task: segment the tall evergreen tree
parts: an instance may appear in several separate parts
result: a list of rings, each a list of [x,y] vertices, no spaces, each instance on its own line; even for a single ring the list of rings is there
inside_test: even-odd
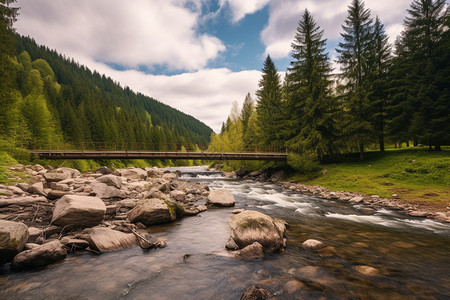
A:
[[[288,99],[287,103],[286,112],[290,117],[290,123],[299,127],[290,129],[291,131],[295,130],[294,136],[287,141],[287,146],[292,150],[302,152],[306,152],[310,151],[320,156],[331,151],[331,143],[334,137],[332,110],[330,91],[331,80],[330,79],[331,67],[328,59],[328,55],[325,51],[326,45],[326,39],[323,39],[323,32],[312,17],[308,10],[305,10],[298,24],[293,44],[292,42],[293,55],[292,53],[293,60],[289,69],[287,92]]]
[[[258,119],[258,127],[260,130],[260,143],[265,146],[280,146],[281,142],[277,139],[278,130],[281,117],[281,88],[280,77],[274,63],[270,57],[270,55],[268,55],[264,63],[262,71],[262,78],[259,82],[259,88],[256,93],[257,97],[257,103],[256,108]]]
[[[0,135],[5,135],[6,138],[9,134],[6,129],[10,125],[7,121],[9,110],[13,108],[16,98],[14,94],[16,74],[16,67],[12,58],[15,56],[14,45],[13,24],[18,14],[18,8],[11,7],[11,4],[15,2],[15,0],[0,0],[0,79]]]
[[[250,93],[248,93],[243,103],[243,104],[240,115],[240,119],[242,120],[243,128],[243,134],[245,135],[248,125],[249,120],[254,110],[254,102],[250,95]]]
[[[371,72],[369,63],[373,36],[373,21],[370,15],[370,10],[364,7],[364,2],[360,0],[353,0],[348,10],[348,15],[342,28],[344,32],[341,35],[344,41],[339,43],[339,48],[336,49],[339,55],[337,61],[340,65],[342,72],[342,82],[344,83],[346,94],[345,96],[347,109],[349,114],[348,123],[346,127],[347,134],[358,142],[360,153],[360,158],[363,159],[364,155],[364,144],[371,140],[372,128],[369,120],[371,116],[369,97],[370,85],[369,75]]]
[[[414,0],[411,4],[404,22],[405,27],[398,42],[399,56],[396,60],[397,68],[407,69],[406,80],[399,81],[403,84],[396,88],[397,105],[412,107],[412,118],[409,131],[423,143],[439,149],[442,144],[449,142],[448,133],[450,129],[449,120],[448,81],[449,83],[448,70],[449,66],[448,61],[441,61],[445,51],[444,41],[449,29],[445,24],[449,16],[448,7],[445,0]],[[397,76],[401,76],[398,71]]]
[[[385,137],[385,130],[386,108],[388,100],[389,71],[391,63],[391,47],[388,42],[388,38],[385,32],[384,27],[377,15],[374,23],[370,59],[369,63],[371,72],[369,75],[369,79],[371,83],[369,99],[370,101],[370,108],[372,112],[371,119],[373,128],[378,138],[380,151],[384,151]]]

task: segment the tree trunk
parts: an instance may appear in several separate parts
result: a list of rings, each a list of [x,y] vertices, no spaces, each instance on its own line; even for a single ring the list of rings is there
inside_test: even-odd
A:
[[[406,142],[406,145],[409,149],[410,144],[409,146],[409,138]]]
[[[413,146],[416,147],[418,146],[418,141],[416,137],[414,137],[413,140]]]
[[[360,160],[363,160],[364,158],[364,147],[363,143],[360,143]]]
[[[382,133],[379,137],[379,143],[380,151],[383,152],[385,151],[384,142],[384,136]]]
[[[441,147],[440,144],[436,144],[435,147],[435,151],[441,151]]]

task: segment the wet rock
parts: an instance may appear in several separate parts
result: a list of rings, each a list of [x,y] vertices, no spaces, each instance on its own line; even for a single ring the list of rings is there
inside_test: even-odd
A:
[[[26,243],[24,249],[25,250],[30,250],[36,248],[40,246],[40,244],[32,243]]]
[[[377,275],[379,274],[378,270],[372,267],[364,265],[357,265],[359,266],[355,266],[355,270],[359,273],[368,276],[372,276]]]
[[[258,286],[252,286],[248,288],[247,288],[243,294],[240,299],[243,300],[257,300],[268,299],[273,296],[272,292],[269,291],[262,288]]]
[[[106,211],[106,207],[104,203],[100,198],[96,197],[72,195],[65,195],[55,203],[52,219],[52,224],[62,226],[90,227],[99,224],[103,219]]]
[[[306,250],[318,250],[325,247],[325,245],[321,242],[317,240],[313,239],[309,239],[302,243],[302,248]]]
[[[122,180],[120,177],[110,174],[106,175],[104,175],[98,178],[97,179],[98,182],[104,183],[110,186],[117,187],[115,188],[120,189],[122,185]]]
[[[128,217],[130,221],[134,223],[139,222],[143,223],[145,226],[149,226],[153,224],[173,222],[176,218],[176,213],[175,209],[171,207],[163,200],[155,198],[151,199],[146,199],[140,200],[134,208],[128,212]]]
[[[301,282],[297,280],[292,280],[288,282],[287,282],[283,289],[284,292],[290,295],[300,290],[304,287],[304,284]]]
[[[235,204],[235,199],[231,192],[226,189],[217,189],[210,192],[207,199],[207,204],[218,206],[228,207],[236,205]]]
[[[199,211],[199,212],[203,212],[207,210],[207,207],[204,205],[198,205],[197,208]]]
[[[17,253],[19,253],[24,247],[28,240],[29,235],[28,228],[25,224],[18,222],[4,220],[0,220],[0,264],[2,264],[11,261]]]
[[[285,175],[284,171],[282,170],[278,170],[280,171],[276,171],[271,177],[270,180],[273,182],[277,182],[281,180]]]
[[[103,252],[129,248],[137,244],[136,238],[134,234],[129,234],[114,230],[109,228],[103,227],[94,227],[90,232],[88,242],[91,249],[99,252]]]
[[[241,250],[237,252],[236,257],[241,258],[248,259],[263,258],[264,256],[264,252],[263,247],[260,243],[256,242],[254,242],[254,243],[245,247]]]
[[[234,240],[230,237],[225,247],[226,249],[231,250],[235,250],[239,249],[239,247]]]
[[[58,182],[62,181],[71,177],[71,174],[68,172],[65,173],[61,172],[48,172],[43,175],[46,181],[49,182]]]
[[[249,173],[251,172],[246,168],[244,167],[240,167],[236,172],[236,176],[238,177],[242,177],[241,178],[248,174]]]
[[[234,214],[238,214],[244,211],[244,209],[235,209],[231,212]]]
[[[231,230],[231,237],[241,249],[256,242],[260,243],[263,247],[265,252],[273,252],[281,249],[284,243],[283,240],[286,230],[285,224],[284,220],[274,219],[267,215],[256,211],[245,211],[229,217],[229,223]]]
[[[12,263],[12,268],[18,269],[40,267],[59,261],[65,258],[67,254],[67,249],[57,240],[55,240],[39,246],[22,252],[15,256]]]

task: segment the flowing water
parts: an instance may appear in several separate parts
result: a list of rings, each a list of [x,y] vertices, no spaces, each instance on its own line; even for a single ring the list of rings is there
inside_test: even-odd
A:
[[[235,195],[237,208],[260,211],[274,217],[285,219],[290,225],[287,232],[288,246],[283,253],[266,254],[265,259],[239,260],[227,257],[224,248],[229,236],[228,218],[234,208],[211,209],[193,217],[186,217],[173,223],[150,228],[152,236],[165,238],[169,247],[144,252],[139,247],[98,255],[86,252],[70,256],[61,262],[36,271],[10,272],[6,265],[0,271],[0,299],[239,299],[248,286],[257,285],[272,291],[277,299],[450,299],[450,225],[421,218],[412,218],[388,209],[374,209],[361,205],[353,205],[346,202],[320,199],[283,190],[275,184],[226,179],[217,174],[207,174],[201,168],[185,169],[187,180],[195,180],[209,185],[211,189],[227,188]],[[320,240],[328,246],[319,252],[301,250],[301,242],[311,238]],[[371,275],[361,273],[362,270],[372,270]]]

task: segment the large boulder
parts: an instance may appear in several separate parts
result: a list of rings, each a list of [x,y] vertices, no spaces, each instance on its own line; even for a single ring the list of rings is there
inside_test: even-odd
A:
[[[16,254],[23,250],[24,247],[28,240],[29,235],[28,231],[28,227],[23,223],[4,220],[0,220],[0,264],[8,262],[12,260]]]
[[[54,207],[52,220],[52,224],[62,226],[87,227],[94,226],[102,222],[106,211],[106,207],[104,203],[100,198],[96,197],[73,195],[65,195],[56,202]]]
[[[121,188],[122,183],[122,179],[118,176],[113,175],[111,174],[107,174],[109,175],[104,175],[98,178],[97,179],[98,182],[104,183],[108,185],[109,186],[113,186],[119,189]]]
[[[21,252],[15,256],[12,263],[12,267],[17,269],[39,267],[45,266],[49,264],[54,263],[61,260],[65,258],[67,254],[67,249],[63,246],[59,240],[55,240],[48,243],[38,246],[32,248],[32,249]]]
[[[240,167],[236,172],[236,176],[238,177],[242,177],[241,178],[248,174],[249,173],[251,172],[246,168],[244,167]]]
[[[128,212],[128,217],[131,222],[135,223],[140,222],[146,226],[161,223],[166,223],[174,221],[176,218],[176,212],[174,208],[170,206],[163,200],[156,198],[152,198],[150,199],[146,199],[140,200],[134,208]]]
[[[100,252],[112,251],[115,250],[129,248],[137,244],[136,238],[134,234],[129,234],[114,230],[109,228],[103,227],[94,227],[90,233],[88,241],[89,243],[89,247],[93,250]]]
[[[113,174],[119,176],[125,177],[128,179],[132,179],[145,180],[147,177],[147,171],[146,171],[143,169],[138,168],[134,167],[130,167],[126,169],[119,169],[115,170]]]
[[[207,204],[218,206],[230,207],[235,205],[235,199],[231,192],[226,189],[217,189],[210,192],[207,199]]]
[[[285,246],[284,238],[286,230],[285,221],[278,219],[274,219],[267,215],[256,211],[245,211],[229,217],[229,223],[231,230],[231,237],[241,249],[256,242],[260,243],[263,247],[265,252],[273,252],[279,250]]]

